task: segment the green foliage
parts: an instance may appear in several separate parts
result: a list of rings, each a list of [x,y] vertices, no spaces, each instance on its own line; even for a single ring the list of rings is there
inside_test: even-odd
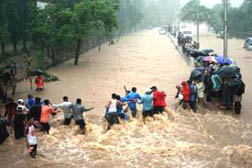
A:
[[[252,12],[252,2],[251,0],[247,0],[238,8],[236,8],[232,7],[229,3],[228,10],[228,30],[230,35],[239,37],[243,37],[252,36],[252,24],[251,20],[252,16],[251,10]],[[214,29],[216,33],[221,31],[222,29],[223,31],[223,14],[224,16],[223,8],[223,4],[220,4],[216,5],[211,9],[204,6],[199,6],[200,15],[199,19],[199,23],[206,23]],[[182,20],[190,22],[197,23],[197,10],[198,12],[197,0],[191,0],[183,7],[182,12]]]
[[[37,68],[43,70],[45,70],[46,69],[45,64],[45,59],[42,53],[40,52],[42,51],[37,51],[36,56],[38,64],[37,62]]]
[[[0,25],[0,43],[4,43],[8,41],[9,34],[6,26],[4,25]]]
[[[51,74],[45,73],[47,72],[42,72],[42,76],[44,77],[44,82],[52,82],[59,81],[59,78],[56,76]]]
[[[143,18],[143,8],[144,4],[142,0],[120,0],[120,5],[119,7],[120,9],[117,14],[118,16],[118,21],[122,32],[131,32],[136,30],[139,25],[140,25]]]
[[[212,14],[210,9],[206,7],[199,4],[198,5],[198,0],[191,0],[182,8],[181,15],[182,15],[181,18],[183,21],[186,21],[194,23],[198,23],[200,24],[210,19]]]

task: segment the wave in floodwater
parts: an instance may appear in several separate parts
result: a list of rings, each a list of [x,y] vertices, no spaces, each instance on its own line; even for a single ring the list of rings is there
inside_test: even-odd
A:
[[[105,168],[114,167],[183,167],[201,168],[210,167],[218,168],[229,167],[250,168],[252,165],[252,150],[251,145],[252,129],[252,125],[242,123],[234,117],[221,114],[214,114],[209,111],[203,111],[207,114],[196,114],[189,111],[178,110],[176,113],[157,115],[153,118],[147,118],[146,124],[143,123],[140,115],[137,119],[131,119],[129,123],[121,121],[121,124],[113,127],[111,131],[105,132],[105,121],[103,127],[87,121],[87,135],[79,135],[78,128],[73,121],[70,126],[63,126],[63,116],[59,115],[51,121],[52,128],[49,135],[38,133],[39,144],[38,156],[36,160],[30,159],[25,148],[19,149],[23,151],[21,160],[16,160],[11,167],[18,165],[24,167],[84,167],[97,168],[101,167]],[[7,149],[15,141],[9,140],[3,147]],[[8,162],[8,155],[7,157],[0,160]]]

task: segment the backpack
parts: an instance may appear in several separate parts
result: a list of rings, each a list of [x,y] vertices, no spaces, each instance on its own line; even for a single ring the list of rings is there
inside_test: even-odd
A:
[[[243,95],[245,92],[245,87],[246,87],[243,81],[241,81],[241,83],[237,89],[235,94],[239,96]]]

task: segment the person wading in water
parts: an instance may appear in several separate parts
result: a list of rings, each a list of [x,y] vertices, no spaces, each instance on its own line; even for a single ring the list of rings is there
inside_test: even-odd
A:
[[[89,111],[95,109],[93,108],[88,108],[88,109],[83,106],[82,103],[82,101],[79,97],[76,101],[76,104],[75,105],[71,105],[70,108],[72,108],[73,113],[73,117],[76,123],[76,125],[79,125],[80,129],[81,129],[83,134],[87,133],[86,132],[86,127],[85,127],[86,125],[83,115],[84,112]]]
[[[107,110],[106,111],[106,115],[105,117],[108,123],[108,127],[107,129],[108,131],[111,127],[112,126],[115,124],[119,124],[119,121],[117,113],[117,108],[119,105],[123,105],[122,104],[121,102],[117,100],[117,96],[114,92],[112,95],[112,98],[106,106],[105,106]]]
[[[72,117],[73,119],[73,113],[71,108],[72,106],[72,102],[70,102],[69,103],[68,98],[69,97],[65,96],[63,98],[63,103],[57,105],[53,105],[54,108],[59,108],[63,110],[64,116],[64,125],[69,125],[71,122]]]

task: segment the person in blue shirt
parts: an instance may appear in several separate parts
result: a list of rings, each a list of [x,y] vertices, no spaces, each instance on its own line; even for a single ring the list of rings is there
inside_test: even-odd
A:
[[[127,98],[129,102],[128,105],[131,111],[132,117],[136,118],[137,110],[136,104],[137,100],[140,100],[141,98],[139,94],[137,92],[137,88],[135,87],[133,87],[132,90],[126,97]]]
[[[144,95],[141,96],[141,99],[140,104],[144,105],[143,106],[142,114],[143,118],[143,122],[145,123],[145,119],[148,115],[149,116],[153,117],[153,106],[152,104],[153,100],[153,96],[151,95],[152,91],[151,89],[147,89]]]
[[[35,104],[35,100],[33,96],[30,94],[27,96],[28,98],[25,103],[25,106],[29,109]]]
[[[195,112],[196,114],[197,110],[197,103],[196,105],[197,101],[197,88],[195,83],[194,82],[190,82],[190,86],[189,84],[190,88],[190,106],[194,113]]]
[[[118,117],[119,117],[124,120],[128,121],[129,120],[129,116],[128,115],[124,113],[123,108],[124,105],[126,105],[122,103],[126,101],[126,99],[125,98],[121,98],[120,95],[117,95],[117,100],[121,102],[121,104],[117,106],[117,113]]]

